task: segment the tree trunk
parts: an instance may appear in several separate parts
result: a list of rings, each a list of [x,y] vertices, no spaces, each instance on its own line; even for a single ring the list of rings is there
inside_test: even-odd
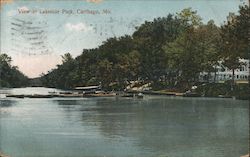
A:
[[[217,71],[214,71],[214,83],[216,83],[216,81]]]
[[[231,91],[235,90],[234,89],[235,79],[235,69],[232,69],[232,78],[231,87]]]
[[[210,70],[207,75],[207,81],[209,84],[210,80]]]

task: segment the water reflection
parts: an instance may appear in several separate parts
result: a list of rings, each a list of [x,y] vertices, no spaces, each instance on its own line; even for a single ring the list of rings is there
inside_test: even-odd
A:
[[[9,115],[10,115],[11,111],[12,108],[10,108],[16,105],[16,101],[10,100],[1,100],[0,98],[0,122],[1,122],[1,118],[3,118]],[[0,125],[0,130],[1,128],[1,124]]]
[[[249,107],[247,101],[238,101],[230,99],[180,98],[156,96],[147,96],[143,99],[119,98],[66,98],[44,99],[10,99],[6,98],[0,100],[0,149],[13,157],[22,157],[45,156],[55,157],[60,156],[72,156],[76,157],[89,156],[93,157],[100,156],[116,156],[123,157],[132,156],[145,157],[158,156],[181,157],[185,156],[194,157],[233,157],[247,154],[249,145],[248,143],[249,123]],[[38,93],[45,93],[52,89],[37,88],[37,89],[31,88]],[[17,89],[8,92],[18,92],[25,91],[28,89]]]
[[[208,99],[205,101],[201,99],[182,99],[160,98],[150,98],[142,100],[136,99],[126,99],[122,98],[114,99],[99,99],[89,98],[91,99],[72,101],[58,101],[58,104],[67,112],[80,112],[82,126],[95,126],[103,136],[113,139],[122,137],[127,139],[141,148],[145,152],[152,153],[155,155],[165,155],[178,157],[187,156],[198,156],[202,157],[213,156],[238,156],[247,152],[247,148],[242,145],[248,145],[247,139],[248,135],[248,116],[249,109],[245,102],[220,99]]]
[[[16,101],[10,100],[0,100],[0,109],[8,107],[11,107],[16,104]]]

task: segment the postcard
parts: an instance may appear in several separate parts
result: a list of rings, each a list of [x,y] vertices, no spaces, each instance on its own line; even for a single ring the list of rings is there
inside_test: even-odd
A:
[[[185,157],[249,157],[249,81],[250,77],[249,22],[250,13],[248,0],[117,0],[0,0],[0,136],[0,157]]]

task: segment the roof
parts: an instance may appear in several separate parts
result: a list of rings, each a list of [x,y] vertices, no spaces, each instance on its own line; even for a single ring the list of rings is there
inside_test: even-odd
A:
[[[84,87],[75,87],[76,90],[86,90],[97,89],[101,87],[99,86],[86,86]]]

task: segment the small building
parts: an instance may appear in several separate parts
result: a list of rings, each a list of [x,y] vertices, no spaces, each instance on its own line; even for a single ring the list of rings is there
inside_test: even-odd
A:
[[[77,93],[89,94],[93,94],[100,90],[101,90],[101,86],[100,85],[96,86],[92,86],[78,87],[73,88],[77,91],[79,92]]]

